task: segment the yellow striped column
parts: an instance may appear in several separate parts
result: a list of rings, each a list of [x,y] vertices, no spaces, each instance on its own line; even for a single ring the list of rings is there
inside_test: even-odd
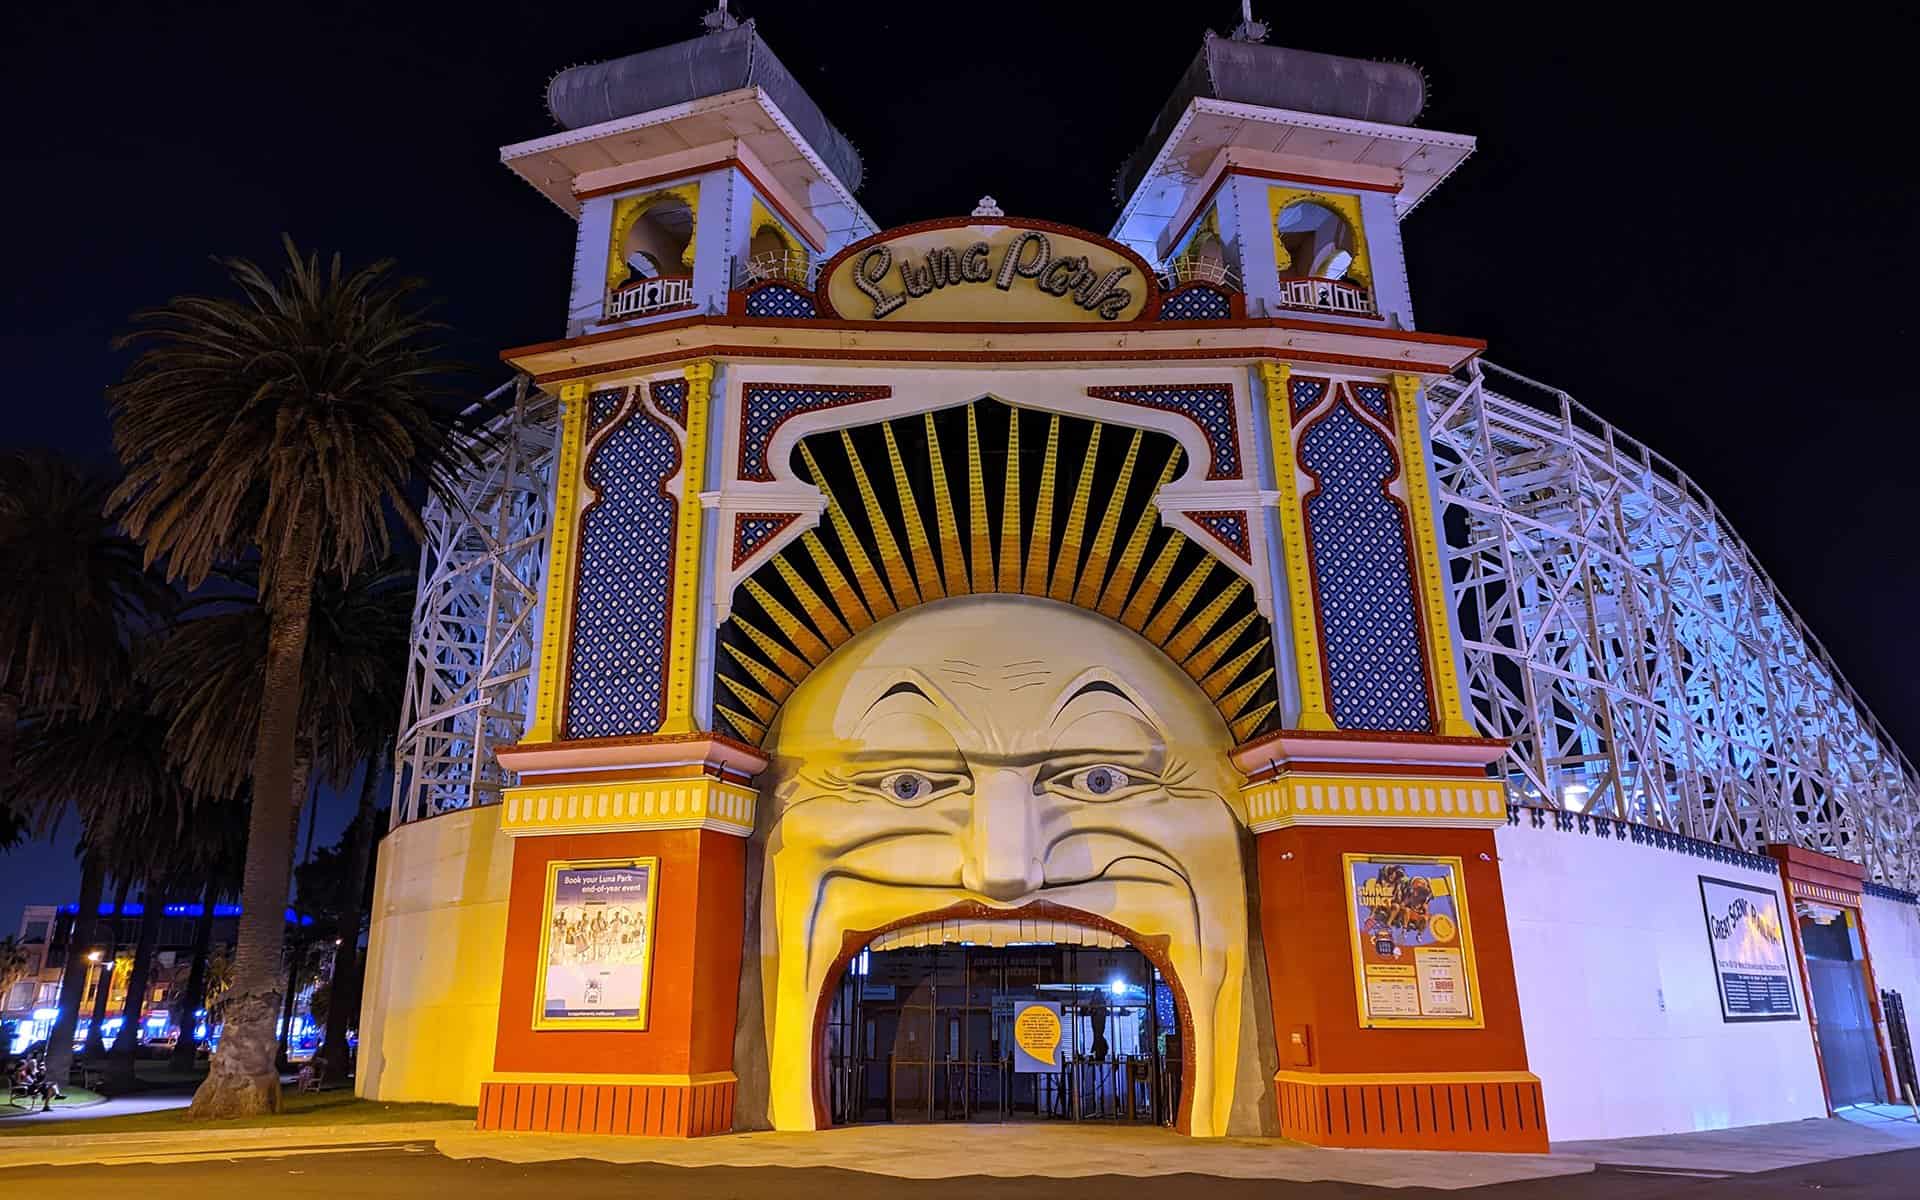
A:
[[[555,491],[549,526],[545,592],[533,719],[523,741],[532,745],[557,740],[557,703],[570,634],[578,499],[588,393],[586,382],[564,383],[560,393],[561,427],[554,469]]]
[[[1335,727],[1327,708],[1320,639],[1305,543],[1304,525],[1291,426],[1289,390],[1290,367],[1284,363],[1262,362],[1260,368],[1266,400],[1272,458],[1277,490],[1283,567],[1287,593],[1295,673],[1301,708],[1293,727],[1305,730],[1330,730]]]
[[[659,733],[680,734],[696,730],[693,708],[699,597],[704,559],[702,543],[703,515],[700,498],[704,482],[708,422],[714,366],[711,360],[691,363],[683,371],[688,384],[686,400],[686,442],[676,530],[673,589],[664,714]]]
[[[1465,713],[1451,637],[1450,609],[1440,560],[1428,469],[1418,407],[1419,377],[1398,373],[1391,378],[1396,399],[1395,418],[1407,483],[1407,504],[1414,533],[1416,570],[1425,613],[1427,643],[1440,708],[1441,732],[1448,736],[1478,736],[1478,732]]]

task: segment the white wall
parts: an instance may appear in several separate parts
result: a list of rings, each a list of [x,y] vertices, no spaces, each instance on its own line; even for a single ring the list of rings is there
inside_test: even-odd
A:
[[[483,1076],[492,1071],[512,859],[511,842],[499,831],[500,807],[493,805],[443,814],[402,826],[382,840],[377,864],[356,1080],[356,1094],[368,1099],[476,1104]]]
[[[1884,899],[1868,894],[1863,899],[1863,917],[1868,947],[1877,988],[1898,990],[1904,1003],[1910,1036],[1920,1039],[1920,907],[1904,901]]]
[[[1697,881],[1703,875],[1781,891],[1777,872],[1579,832],[1534,827],[1528,813],[1519,822],[1496,832],[1530,1067],[1543,1081],[1549,1136],[1556,1142],[1694,1131],[1825,1116],[1824,1097],[1798,974],[1793,982],[1801,1016],[1793,1021],[1723,1022]],[[1882,952],[1870,923],[1877,965]]]

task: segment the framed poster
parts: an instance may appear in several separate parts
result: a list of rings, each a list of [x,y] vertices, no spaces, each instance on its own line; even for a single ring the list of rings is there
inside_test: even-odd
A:
[[[1480,1028],[1485,1024],[1477,997],[1477,976],[1461,859],[1454,857],[1344,854],[1343,858],[1348,922],[1351,935],[1358,1014],[1362,1028]]]
[[[1793,978],[1795,971],[1778,895],[1772,889],[1701,876],[1699,881],[1706,927],[1724,1022],[1795,1020],[1799,1016]]]
[[[548,864],[533,1023],[535,1029],[647,1029],[654,910],[659,870],[657,858],[556,861]]]

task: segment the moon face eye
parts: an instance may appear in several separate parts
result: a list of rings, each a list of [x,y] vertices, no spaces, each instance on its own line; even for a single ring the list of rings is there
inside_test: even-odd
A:
[[[1077,790],[1095,797],[1111,796],[1127,786],[1131,781],[1126,772],[1114,766],[1100,765],[1078,772],[1072,780],[1072,786]]]
[[[904,803],[913,803],[927,798],[933,791],[932,781],[924,775],[914,772],[904,771],[891,774],[881,781],[881,789],[890,799]]]

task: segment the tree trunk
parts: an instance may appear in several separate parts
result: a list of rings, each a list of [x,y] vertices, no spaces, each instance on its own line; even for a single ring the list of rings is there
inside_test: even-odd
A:
[[[210,954],[217,892],[215,885],[209,881],[202,892],[202,911],[196,923],[188,985],[181,1003],[183,1012],[172,1014],[179,1023],[180,1033],[171,1057],[170,1070],[176,1073],[192,1072],[196,1064],[198,1011],[203,1007]]]
[[[297,997],[300,968],[308,946],[303,942],[297,940],[289,955],[276,1050],[276,1070],[283,1073],[291,1069],[289,1055],[291,1026]]]
[[[142,887],[143,911],[132,969],[128,980],[122,1012],[122,1026],[109,1054],[108,1077],[115,1087],[127,1090],[135,1085],[137,1050],[143,1028],[142,1021],[161,920],[167,898],[149,882]]]
[[[84,1056],[93,1064],[99,1065],[106,1055],[103,1029],[109,1005],[111,987],[117,956],[119,924],[129,889],[129,881],[123,879],[116,883],[111,932],[103,952],[102,976],[95,993],[93,1011],[85,1044]]]
[[[296,528],[271,565],[270,624],[262,706],[252,764],[252,803],[242,891],[242,906],[233,971],[232,999],[226,1004],[223,1036],[207,1077],[196,1092],[188,1114],[195,1118],[229,1118],[279,1111],[281,1082],[273,1060],[289,877],[289,830],[284,798],[291,797],[304,650],[307,639],[318,532],[316,513],[296,518]],[[311,496],[301,498],[309,511],[315,502]]]
[[[59,1013],[50,1037],[46,1063],[49,1078],[64,1084],[69,1081],[74,1056],[72,1044],[78,1025],[79,1011],[88,964],[86,952],[94,931],[104,880],[104,872],[95,853],[89,851],[84,855],[78,908],[67,942],[67,956],[62,978]]]
[[[0,690],[0,804],[4,804],[11,793],[21,705],[20,695],[8,690]]]
[[[301,812],[317,812],[317,804],[311,790],[312,743],[310,739],[300,741],[296,754],[293,773],[294,781],[289,818],[289,873],[294,869],[299,846],[298,833]],[[289,956],[275,1054],[275,1070],[283,1074],[291,1070],[288,1055],[291,1025],[297,992],[296,981],[300,959],[306,943],[299,941],[297,909],[295,910],[296,944]],[[297,880],[294,885],[294,901],[299,900]]]
[[[351,861],[345,880],[347,894],[342,900],[338,928],[340,943],[335,953],[325,1038],[320,1051],[325,1067],[323,1082],[344,1081],[349,1073],[347,1034],[349,1022],[357,1019],[363,982],[362,965],[358,947],[367,875],[372,854],[375,799],[382,775],[379,758],[367,762],[357,815]]]

